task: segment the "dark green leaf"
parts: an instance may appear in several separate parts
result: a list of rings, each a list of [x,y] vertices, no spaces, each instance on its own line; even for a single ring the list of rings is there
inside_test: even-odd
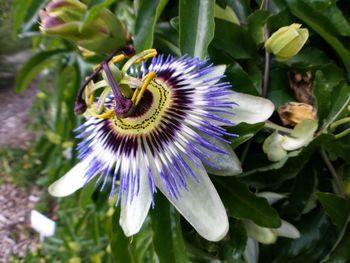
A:
[[[331,96],[333,89],[325,78],[323,73],[321,71],[317,71],[314,78],[312,90],[313,92],[317,108],[317,114],[320,121],[322,122],[324,118],[328,115],[331,105],[331,100],[329,99]]]
[[[287,102],[295,101],[292,90],[290,87],[288,80],[288,71],[284,69],[279,68],[275,68],[270,71],[270,76],[268,92],[268,97],[274,104],[277,107]]]
[[[329,113],[321,125],[322,129],[325,129],[336,120],[340,118],[343,115],[347,113],[347,108],[349,104],[350,100],[350,86],[346,83],[341,83],[332,93],[331,100],[330,98],[332,107],[330,108]]]
[[[300,232],[301,233],[301,237],[297,239],[278,239],[276,244],[264,247],[259,258],[263,258],[263,263],[303,263],[308,262],[316,263],[320,262],[331,249],[338,235],[337,230],[334,225],[331,224],[326,216],[322,213],[321,209],[316,209],[305,215],[304,215],[298,223],[293,223]]]
[[[250,219],[255,223],[259,225],[264,227],[275,228],[279,227],[281,223],[278,213],[268,203],[266,199],[257,196],[250,192],[247,186],[236,179],[231,177],[229,178],[221,178],[215,177],[214,180],[221,198],[228,210],[229,215],[236,218],[243,219]]]
[[[310,70],[324,68],[326,65],[331,63],[331,61],[324,52],[319,49],[318,49],[311,47],[303,47],[299,53],[288,60],[276,62],[285,65],[291,68],[304,71],[306,70]]]
[[[258,45],[264,42],[265,41],[264,30],[264,25],[269,15],[268,11],[262,10],[257,10],[249,16],[247,20],[248,24],[248,31],[254,39],[256,44]]]
[[[235,59],[245,59],[250,58],[255,55],[256,51],[256,47],[253,39],[247,31],[242,27],[238,25],[219,19],[215,19],[215,34],[214,39],[212,43],[214,47],[230,55]]]
[[[185,245],[182,233],[180,222],[180,217],[175,208],[171,206],[167,199],[163,195],[159,194],[156,197],[156,207],[151,210],[151,215],[153,234],[153,243],[154,247],[159,259],[160,263],[172,263],[170,262],[182,263],[189,262],[189,259],[187,258]]]
[[[290,9],[293,14],[303,21],[329,43],[336,52],[346,68],[348,77],[350,80],[350,52],[339,39],[337,35],[333,35],[337,31],[328,18],[324,15],[311,7],[301,0],[286,0]]]
[[[133,258],[129,251],[129,248],[130,244],[129,240],[124,234],[119,224],[120,210],[120,206],[114,211],[113,216],[112,216],[108,218],[106,228],[107,226],[107,231],[109,238],[111,248],[113,257],[115,261],[115,262],[132,263],[134,262]]]
[[[347,223],[350,213],[350,201],[344,198],[343,198],[331,193],[318,192],[316,195],[317,199],[319,200],[324,209],[326,213],[331,219],[333,223],[339,226],[344,226],[346,222]]]
[[[89,26],[89,24],[95,20],[97,15],[105,8],[107,8],[107,7],[117,1],[115,0],[107,0],[101,3],[93,3],[95,4],[91,6],[90,5],[88,10],[86,13],[83,18],[83,20],[80,26],[80,30],[83,31],[84,28]]]
[[[250,4],[248,0],[227,0],[227,5],[229,5],[234,11],[242,24],[245,24],[249,13],[251,13]]]
[[[322,263],[348,263],[350,259],[350,248],[349,250],[350,244],[350,225],[348,222],[348,225],[340,241],[330,255],[328,256],[326,260],[322,261]]]
[[[17,92],[21,92],[25,90],[28,86],[33,78],[45,67],[49,67],[48,66],[56,56],[61,55],[63,55],[61,54],[68,51],[66,50],[56,50],[52,51],[44,51],[36,54],[29,59],[20,69],[17,74],[16,81],[16,90]]]
[[[205,58],[207,54],[208,47],[214,36],[214,30],[215,26],[214,17],[214,8],[215,0],[180,0],[179,5],[179,27],[180,47],[182,54],[187,54],[193,57]]]
[[[254,135],[264,127],[264,123],[249,124],[245,123],[241,123],[237,125],[229,128],[228,127],[228,132],[239,135],[239,137],[231,139],[231,147],[234,149],[241,144],[252,138]]]
[[[227,78],[230,82],[232,85],[234,90],[238,92],[248,93],[249,94],[258,96],[260,94],[259,93],[255,86],[253,82],[252,76],[245,71],[243,69],[238,63],[234,62],[233,64],[226,69],[225,74]]]
[[[156,23],[160,15],[168,1],[169,0],[146,0],[140,2],[139,10],[138,11],[138,15],[135,24],[135,38],[134,42],[136,50],[140,52],[147,49],[152,47],[153,45],[154,34]]]

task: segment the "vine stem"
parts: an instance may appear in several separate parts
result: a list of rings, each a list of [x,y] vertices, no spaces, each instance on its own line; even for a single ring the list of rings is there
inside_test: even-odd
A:
[[[270,61],[270,55],[265,48],[265,60],[264,73],[264,77],[262,91],[262,95],[263,97],[267,97],[268,86],[269,82]],[[269,31],[267,23],[265,23],[264,28],[264,34],[265,42],[269,37]],[[265,0],[264,3],[264,9],[268,11],[269,9],[269,0]]]
[[[329,159],[324,149],[320,149],[319,152],[321,156],[321,157],[328,169],[334,180],[337,191],[341,196],[345,197],[345,193],[343,187],[343,186],[335,169],[333,165]]]

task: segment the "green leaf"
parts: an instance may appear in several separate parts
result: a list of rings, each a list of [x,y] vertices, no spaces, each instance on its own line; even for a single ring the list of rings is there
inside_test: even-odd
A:
[[[277,64],[284,65],[290,68],[291,68],[304,71],[307,70],[311,70],[323,68],[328,64],[332,63],[332,62],[323,51],[314,47],[303,47],[296,55],[291,58],[287,60],[281,61],[273,61]]]
[[[43,68],[48,67],[49,64],[53,62],[51,61],[56,58],[57,55],[61,55],[63,53],[67,52],[67,50],[56,50],[52,51],[43,51],[32,56],[20,69],[17,74],[16,79],[16,91],[19,92],[23,92],[28,86],[32,80]]]
[[[252,95],[259,96],[259,93],[254,84],[252,76],[245,71],[244,70],[237,62],[233,62],[232,65],[227,68],[225,72],[225,75],[232,85],[234,90],[238,92],[240,92],[247,93]]]
[[[96,189],[95,185],[98,178],[98,176],[95,176],[89,183],[84,186],[80,192],[79,197],[79,203],[81,208],[85,210],[87,206],[91,201],[91,198]]]
[[[26,1],[20,0],[16,0],[14,4],[15,10],[15,30],[23,35],[25,35],[30,32],[36,27],[38,26],[38,14],[39,10],[43,8],[47,1],[43,0],[30,0]]]
[[[230,6],[226,6],[226,8],[222,8],[217,4],[215,4],[215,17],[224,20],[228,21],[232,23],[237,24],[239,25],[239,21],[236,15]]]
[[[345,263],[349,262],[350,258],[350,249],[349,251],[350,243],[350,225],[348,222],[348,225],[340,241],[336,246],[332,252],[327,258],[326,260],[322,261],[322,263]]]
[[[105,8],[106,8],[115,2],[117,1],[115,0],[107,0],[101,3],[95,3],[95,4],[91,6],[90,5],[88,10],[85,14],[83,18],[83,20],[80,26],[79,30],[82,31],[87,27],[88,27],[90,23],[94,21],[97,15]]]
[[[216,177],[212,178],[217,188],[221,198],[224,204],[228,210],[229,215],[235,218],[244,219],[249,219],[258,225],[265,227],[273,228],[277,228],[281,225],[281,221],[278,214],[275,209],[270,206],[265,198],[258,197],[249,191],[247,185],[241,182],[234,178],[220,178]]]
[[[248,59],[254,57],[256,53],[256,47],[253,39],[247,31],[247,30],[240,26],[220,19],[215,19],[215,34],[214,39],[212,43],[214,47],[230,55],[235,59]]]
[[[350,204],[349,200],[346,199],[338,196],[336,194],[320,192],[317,192],[315,195],[320,202],[324,209],[326,213],[331,219],[334,224],[338,226],[344,226],[347,222],[350,215]]]
[[[350,86],[346,83],[341,83],[332,93],[331,99],[330,97],[332,107],[331,108],[327,117],[325,117],[321,127],[322,127],[323,130],[327,129],[330,124],[331,124],[343,115],[347,113],[347,108],[350,102]]]
[[[249,16],[247,20],[248,24],[248,31],[254,39],[256,44],[261,44],[265,41],[264,30],[264,26],[269,15],[268,11],[262,10],[256,10],[255,12],[250,15]]]
[[[322,124],[322,122],[329,112],[330,108],[332,104],[330,99],[333,89],[333,88],[326,79],[322,71],[317,71],[314,78],[313,85],[312,89],[316,103],[317,111],[317,115]]]
[[[329,252],[332,247],[333,243],[337,238],[338,233],[336,227],[330,223],[327,217],[323,214],[321,209],[316,209],[301,217],[300,222],[294,224],[301,233],[301,237],[297,239],[282,239],[277,241],[277,243],[268,247],[268,254],[266,250],[261,252],[260,258],[268,259],[263,262],[283,263],[287,262],[290,263],[321,262],[321,259]]]
[[[317,10],[314,9],[301,0],[286,0],[287,3],[292,13],[297,17],[303,21],[317,33],[326,41],[329,43],[336,52],[346,68],[348,77],[350,80],[350,52],[344,45],[340,40],[338,36],[334,34],[336,30],[331,21],[323,14]]]
[[[228,132],[239,135],[239,137],[235,138],[231,138],[231,142],[230,146],[234,149],[240,145],[241,144],[247,141],[252,138],[252,137],[264,127],[264,123],[249,124],[245,123],[241,123],[239,124],[231,127],[227,129]]]
[[[171,206],[167,199],[161,194],[156,194],[156,207],[151,210],[151,215],[153,234],[153,243],[154,247],[159,259],[159,263],[182,263],[189,262],[188,257],[187,259],[185,243],[183,238],[182,233],[180,221],[180,217],[175,208]]]
[[[135,24],[135,38],[134,42],[137,52],[140,52],[149,48],[152,48],[153,44],[155,27],[158,19],[168,1],[169,0],[145,0],[140,2],[138,13]]]
[[[179,21],[180,29],[179,33],[180,39],[180,49],[183,54],[187,54],[193,57],[198,57],[202,59],[207,56],[207,51],[208,47],[214,36],[214,30],[215,26],[214,17],[214,8],[215,0],[180,0],[179,5]]]
[[[132,263],[134,262],[133,258],[129,251],[130,247],[129,239],[125,236],[118,222],[119,221],[120,213],[120,207],[119,205],[115,211],[114,211],[113,215],[108,218],[106,226],[112,252],[113,257],[115,261],[115,262]]]

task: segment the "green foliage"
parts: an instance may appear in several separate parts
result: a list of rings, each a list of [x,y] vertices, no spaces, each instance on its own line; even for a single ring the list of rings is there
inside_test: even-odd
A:
[[[47,239],[39,250],[29,253],[24,262],[38,262],[41,257],[50,262],[68,262],[70,258],[78,257],[84,262],[222,262],[246,262],[247,241],[252,238],[246,230],[247,224],[255,224],[275,233],[281,225],[281,219],[288,221],[300,231],[301,237],[297,239],[278,238],[274,245],[259,245],[260,253],[259,262],[316,262],[345,262],[349,261],[350,229],[349,202],[350,188],[349,165],[350,141],[348,136],[337,136],[349,128],[350,74],[350,26],[348,19],[350,7],[347,0],[332,1],[280,0],[271,0],[268,10],[264,9],[264,1],[239,0],[119,1],[85,1],[90,9],[83,18],[83,25],[91,21],[101,8],[107,7],[126,25],[137,51],[155,47],[159,53],[178,55],[183,54],[204,58],[208,56],[214,63],[227,65],[226,80],[232,84],[234,90],[258,96],[266,84],[268,98],[278,107],[284,103],[298,100],[290,87],[294,85],[290,74],[310,72],[311,76],[312,101],[317,111],[319,128],[307,146],[289,152],[283,159],[276,162],[269,161],[262,149],[263,142],[272,132],[287,133],[289,127],[273,130],[263,123],[251,124],[243,123],[227,128],[228,132],[239,135],[239,137],[226,137],[242,162],[243,173],[235,177],[211,177],[229,215],[230,227],[228,235],[221,242],[210,242],[201,238],[161,194],[156,195],[155,206],[149,214],[140,232],[132,237],[126,238],[119,224],[120,205],[116,208],[113,197],[108,205],[108,188],[112,187],[109,180],[104,191],[95,188],[95,181],[90,182],[78,195],[55,201],[45,195],[39,207],[46,212],[57,205],[58,231],[54,237]],[[87,58],[70,42],[40,35],[38,28],[38,11],[47,2],[17,0],[15,6],[16,12],[15,23],[18,33],[31,39],[35,50],[34,55],[20,69],[17,76],[17,90],[22,92],[40,71],[39,89],[33,110],[34,128],[37,132],[37,140],[28,150],[1,150],[2,164],[6,172],[13,175],[16,171],[19,178],[28,178],[45,187],[69,170],[77,160],[75,148],[78,142],[72,131],[82,120],[73,113],[76,94],[85,77],[92,72],[92,66],[105,58],[101,53]],[[301,23],[309,30],[310,36],[304,47],[296,56],[280,62],[270,55],[269,71],[265,73],[266,56],[264,46],[266,25],[271,33],[293,23]],[[263,191],[282,193],[287,197],[273,204],[255,194]],[[270,120],[277,124],[282,124],[276,112]],[[227,11],[218,16],[217,7]],[[319,155],[323,149],[326,155]],[[94,256],[101,261],[93,261]]]

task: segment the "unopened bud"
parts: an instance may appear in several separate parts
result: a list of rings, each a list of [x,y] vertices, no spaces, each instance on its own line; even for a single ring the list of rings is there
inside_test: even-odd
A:
[[[289,26],[282,27],[272,34],[269,39],[265,43],[265,47],[267,51],[273,53],[277,58],[281,60],[285,60],[290,58],[296,55],[301,49],[303,47],[309,36],[308,29],[304,28],[300,28],[301,24],[295,23]]]
[[[82,49],[97,53],[110,53],[118,48],[125,45],[127,41],[127,34],[123,26],[116,17],[116,16],[107,9],[103,9],[96,15],[92,21],[86,23],[82,22],[87,10],[87,6],[83,3],[77,0],[53,0],[47,5],[45,9],[40,11],[39,14],[41,20],[40,29],[44,34],[59,36],[72,41]]]

